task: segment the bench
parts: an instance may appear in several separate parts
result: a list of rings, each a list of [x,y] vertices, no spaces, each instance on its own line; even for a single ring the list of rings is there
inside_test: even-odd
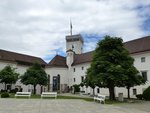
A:
[[[16,92],[15,97],[26,97],[30,98],[31,96],[31,92]]]
[[[105,100],[106,96],[104,95],[99,94],[96,96],[94,96],[94,101],[98,101],[101,102],[99,103],[104,102],[105,105]]]
[[[57,96],[57,92],[42,92],[41,97],[41,98],[46,97],[55,97],[56,100]]]

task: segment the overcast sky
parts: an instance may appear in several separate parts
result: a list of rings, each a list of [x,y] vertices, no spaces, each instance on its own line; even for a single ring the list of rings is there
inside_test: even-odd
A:
[[[57,54],[65,55],[65,36],[70,34],[70,19],[72,20],[73,28],[73,34],[81,33],[85,40],[84,49],[85,52],[90,51],[94,49],[98,40],[100,40],[103,36],[108,35],[122,37],[124,41],[128,41],[145,36],[150,35],[150,0],[0,0],[0,49],[4,49],[7,50],[21,53],[35,56],[43,58],[47,62],[53,57]]]

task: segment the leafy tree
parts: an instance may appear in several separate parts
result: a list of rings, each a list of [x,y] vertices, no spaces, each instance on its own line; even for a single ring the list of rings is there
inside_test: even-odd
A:
[[[6,89],[6,85],[8,84],[12,84],[16,83],[16,82],[18,79],[19,74],[15,72],[17,71],[15,71],[16,69],[8,65],[9,66],[5,66],[0,72],[0,82],[5,84],[5,91]]]
[[[74,89],[74,95],[76,92],[80,92],[80,88],[79,87],[80,85],[75,84],[73,85]]]
[[[139,76],[139,71],[133,66],[132,66],[126,70],[126,74],[128,78],[127,79],[125,82],[125,85],[127,89],[127,94],[128,92],[127,96],[128,94],[128,100],[130,97],[130,88],[137,85],[145,84],[146,81],[144,79],[140,74]]]
[[[87,72],[87,78],[92,78],[92,84],[95,84],[96,86],[103,87],[107,87],[109,90],[109,96],[110,100],[115,100],[115,96],[114,89],[116,86],[119,87],[124,87],[125,85],[125,83],[128,79],[127,73],[126,71],[130,69],[133,70],[136,68],[133,65],[133,63],[134,59],[130,56],[128,51],[124,48],[123,41],[121,38],[116,37],[104,36],[106,37],[102,40],[98,42],[96,49],[94,53],[93,58],[91,65],[91,66]]]
[[[96,85],[97,81],[96,83],[97,80],[95,76],[93,76],[92,70],[93,72],[92,67],[87,70],[87,75],[84,81],[85,86],[90,86],[93,90],[93,95],[95,95],[94,88],[95,90]]]
[[[26,85],[30,85],[29,84],[33,85],[34,89],[34,94],[36,94],[36,88],[37,84],[42,85],[47,85],[48,79],[47,75],[43,68],[39,64],[35,63],[34,65],[33,63],[33,66],[27,69],[27,71],[23,74],[25,75],[21,76],[21,82]]]
[[[143,98],[146,100],[150,100],[150,86],[144,90],[143,94]]]

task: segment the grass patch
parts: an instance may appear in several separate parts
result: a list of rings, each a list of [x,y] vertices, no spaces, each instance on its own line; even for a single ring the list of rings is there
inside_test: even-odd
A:
[[[90,102],[94,102],[93,98],[77,97],[78,96],[67,96],[59,95],[58,94],[57,99],[79,99],[84,100]],[[116,100],[114,101],[107,99],[106,99],[105,103],[108,104],[117,104],[130,103],[128,102],[120,102]],[[41,99],[41,95],[33,95],[32,93],[31,99]],[[8,98],[15,98],[14,94],[15,95],[16,94],[12,93],[9,93],[10,97]],[[28,97],[17,97],[17,99],[28,99]],[[53,97],[45,97],[42,99],[56,99]]]
[[[59,95],[58,94],[57,99],[81,99],[87,101],[93,101],[93,98],[86,98],[82,97],[68,96],[63,96]],[[33,95],[32,93],[31,98],[32,99],[41,99],[41,95]],[[9,93],[10,97],[11,98],[15,98],[15,94],[13,93]],[[56,99],[53,97],[45,97],[42,99]],[[19,99],[28,99],[28,97],[16,97]]]
[[[112,100],[106,99],[105,103],[108,104],[118,104],[127,103],[125,102],[121,102],[116,100]]]

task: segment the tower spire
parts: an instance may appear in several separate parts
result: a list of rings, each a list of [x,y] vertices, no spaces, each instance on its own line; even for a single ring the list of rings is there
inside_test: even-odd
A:
[[[72,30],[73,26],[72,28],[72,22],[70,18],[70,34],[72,37]]]

